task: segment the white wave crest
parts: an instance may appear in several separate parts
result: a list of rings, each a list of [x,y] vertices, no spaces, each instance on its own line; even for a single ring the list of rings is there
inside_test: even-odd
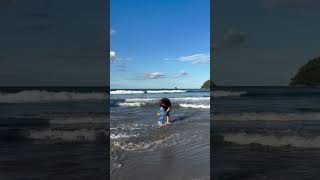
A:
[[[0,103],[24,103],[41,102],[64,101],[85,100],[102,100],[107,99],[107,93],[83,93],[67,92],[61,91],[63,92],[51,92],[47,91],[31,90],[25,90],[27,91],[23,91],[15,93],[0,93]]]
[[[209,109],[210,107],[210,105],[204,104],[191,104],[183,103],[178,105],[185,108],[189,108],[204,109]]]
[[[126,106],[135,107],[139,107],[143,105],[145,105],[145,103],[135,102],[125,102],[117,104],[120,106]]]
[[[173,100],[180,101],[210,101],[210,97],[183,97],[179,98],[172,98]]]
[[[159,99],[153,98],[143,98],[137,99],[139,98],[129,98],[124,100],[127,102],[146,102],[159,101]]]
[[[106,136],[106,132],[103,130],[86,129],[70,130],[59,130],[51,129],[48,129],[44,130],[30,130],[28,138],[35,140],[47,140],[51,141],[76,142],[81,142],[96,141],[98,136],[102,134]]]
[[[224,140],[227,141],[242,145],[246,145],[248,144],[255,143],[263,145],[279,147],[289,145],[294,147],[305,148],[320,148],[320,136],[312,137],[292,136],[287,135],[287,136],[266,135],[257,134],[237,133],[233,133],[231,134],[223,134],[224,136]]]
[[[237,113],[223,114],[213,115],[213,120],[221,120],[240,121],[296,121],[315,120],[320,120],[320,113],[281,113],[269,112],[265,112],[257,113],[253,112],[251,113]]]
[[[183,102],[192,101],[210,101],[210,97],[180,97],[178,98],[171,98],[169,99],[174,102],[185,101]],[[141,99],[135,98],[129,98],[124,100],[127,102],[151,102],[156,101],[156,102],[160,100],[159,98],[139,98]]]
[[[114,133],[110,134],[110,139],[117,139],[124,138],[137,137],[137,135],[136,134],[130,135],[126,133],[112,134]]]
[[[186,92],[186,90],[147,90],[147,93],[182,93]]]
[[[246,91],[223,91],[217,90],[219,91],[213,91],[213,96],[214,98],[221,97],[231,97],[240,96],[247,93]]]
[[[152,151],[158,147],[160,145],[164,145],[164,144],[169,142],[169,141],[173,140],[170,145],[175,145],[176,143],[174,140],[175,136],[178,136],[174,134],[173,134],[166,137],[162,138],[161,139],[150,142],[141,142],[137,143],[131,142],[127,143],[123,143],[115,141],[111,142],[115,145],[122,149],[122,150],[131,151],[145,150]]]
[[[144,91],[134,90],[114,90],[109,92],[111,93],[109,94],[141,94],[146,93]]]
[[[182,107],[199,108],[209,108],[209,105],[210,97],[180,97],[178,98],[170,98],[171,102],[181,103],[183,103],[179,105]],[[118,103],[119,106],[133,106],[137,107],[140,106],[144,106],[148,103],[156,103],[161,99],[159,98],[128,98],[124,100],[126,101],[124,102]],[[191,104],[192,102],[196,102],[198,103],[197,105]],[[200,104],[203,103],[205,104]]]

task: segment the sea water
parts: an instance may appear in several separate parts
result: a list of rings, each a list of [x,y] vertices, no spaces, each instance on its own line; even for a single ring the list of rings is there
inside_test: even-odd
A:
[[[0,93],[0,179],[10,180],[15,179],[105,179],[109,176],[108,155],[109,132],[108,107],[108,93],[106,88],[86,87],[87,88],[45,87],[34,87],[30,88],[24,87],[9,87],[7,88],[1,87]]]
[[[111,90],[110,109],[110,144],[111,166],[110,170],[112,179],[179,179],[209,179],[210,169],[210,157],[209,140],[210,122],[209,118],[210,112],[210,94],[208,90],[190,89],[128,89],[124,90]],[[169,98],[172,104],[172,109],[170,113],[171,118],[174,122],[170,125],[158,129],[157,124],[158,118],[155,113],[159,110],[159,100],[164,97]]]
[[[213,93],[211,117],[211,155],[212,159],[211,170],[211,175],[213,179],[300,179],[319,179],[320,173],[319,169],[320,163],[320,88],[288,87],[221,87],[215,89]]]

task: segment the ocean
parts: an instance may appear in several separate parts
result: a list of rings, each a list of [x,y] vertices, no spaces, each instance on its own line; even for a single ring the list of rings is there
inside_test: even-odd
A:
[[[208,91],[191,89],[183,90],[112,90],[109,105],[107,88],[88,87],[84,88],[42,87],[27,88],[23,87],[0,88],[0,179],[12,180],[19,179],[106,179],[110,175],[112,179],[190,179],[209,179],[210,171],[212,179],[317,179],[320,175],[319,169],[320,165],[320,88],[284,87],[219,87],[214,90],[210,108],[210,95]],[[156,128],[157,118],[155,114],[159,110],[158,102],[163,96],[171,99],[173,108],[171,114],[174,124],[160,128]],[[108,111],[109,107],[111,120],[109,126]],[[110,153],[110,165],[108,163]]]
[[[79,180],[84,179],[106,179],[109,175],[109,166],[108,164],[109,152],[107,144],[109,143],[108,94],[106,87],[0,87],[0,94],[0,179],[10,180],[23,179],[75,179]]]
[[[210,146],[209,142],[210,134],[210,95],[209,91],[196,89],[134,89],[118,90],[110,90],[111,97],[110,102],[110,156],[110,169],[111,179],[137,179],[141,180],[158,179],[168,180],[175,179],[210,179]],[[172,103],[172,110],[170,113],[173,123],[164,127],[158,128],[157,125],[158,118],[155,113],[159,110],[159,100],[165,97],[169,98]]]
[[[212,179],[219,180],[235,179],[239,180],[248,179],[267,179],[278,180],[289,179],[293,180],[308,179],[319,179],[320,175],[319,169],[320,165],[320,88],[290,87],[219,87],[214,90],[211,108],[211,175]]]

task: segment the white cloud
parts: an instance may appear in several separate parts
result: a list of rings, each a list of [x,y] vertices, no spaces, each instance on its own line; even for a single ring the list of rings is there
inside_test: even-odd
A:
[[[210,55],[208,54],[192,54],[194,55],[186,56],[182,56],[177,59],[180,61],[187,62],[191,62],[193,64],[206,64],[210,62]]]
[[[110,51],[110,62],[113,63],[114,62],[116,58],[116,54],[115,51]]]
[[[110,29],[110,35],[112,35],[116,33],[116,30],[115,30],[111,28]]]
[[[144,73],[144,78],[147,79],[155,79],[164,78],[165,77],[163,73],[159,72],[153,72],[151,73]]]
[[[141,77],[138,76],[135,80],[139,80],[154,79],[172,78],[179,78],[187,76],[189,73],[183,70],[181,71],[175,75],[167,75],[163,73],[159,72],[148,72],[143,74],[143,77],[139,76]]]

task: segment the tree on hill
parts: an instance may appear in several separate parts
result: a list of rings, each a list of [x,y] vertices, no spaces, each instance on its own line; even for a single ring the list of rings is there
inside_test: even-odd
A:
[[[201,89],[210,89],[210,86],[213,87],[215,86],[215,84],[209,80],[206,81],[206,83],[205,81],[201,87]]]
[[[307,63],[300,68],[298,72],[291,80],[290,85],[294,86],[296,85],[315,86],[320,85],[320,57],[318,57],[308,61]]]

